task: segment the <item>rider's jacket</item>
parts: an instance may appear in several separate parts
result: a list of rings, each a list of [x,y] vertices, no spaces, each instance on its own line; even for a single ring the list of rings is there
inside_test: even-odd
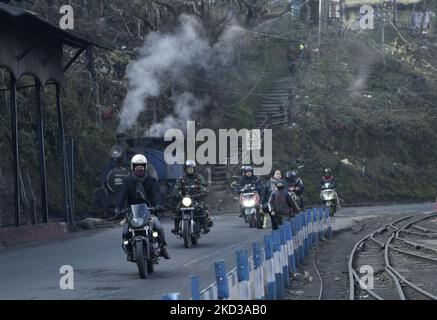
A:
[[[123,208],[126,202],[128,206],[136,204],[146,203],[151,206],[158,205],[163,205],[163,198],[157,181],[155,178],[148,176],[142,179],[140,179],[131,174],[125,181],[120,191],[117,203],[118,208]],[[144,199],[140,194],[144,194]]]
[[[335,176],[332,175],[327,177],[326,176],[322,176],[320,185],[322,186],[326,183],[334,184],[333,185],[334,189],[336,186],[336,180]]]
[[[190,195],[197,195],[199,199],[206,197],[208,193],[208,185],[206,179],[200,174],[195,173],[191,175],[186,175],[178,180],[175,186],[175,189],[178,194],[187,192],[186,193]],[[185,189],[184,186],[195,186],[194,190],[190,188]]]

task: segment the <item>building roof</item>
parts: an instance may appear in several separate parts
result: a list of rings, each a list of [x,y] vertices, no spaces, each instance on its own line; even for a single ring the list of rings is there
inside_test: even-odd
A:
[[[95,46],[102,47],[86,39],[75,32],[63,30],[53,25],[47,21],[37,17],[37,14],[31,11],[13,6],[4,3],[0,3],[0,18],[8,18],[15,21],[21,25],[32,29],[32,30],[47,34],[56,38],[66,45],[77,48],[85,48],[92,45]]]

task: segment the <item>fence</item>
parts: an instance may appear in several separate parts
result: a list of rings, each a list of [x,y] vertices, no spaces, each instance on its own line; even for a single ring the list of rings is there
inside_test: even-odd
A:
[[[283,299],[287,290],[291,285],[290,275],[296,272],[298,266],[303,264],[313,248],[318,242],[332,237],[332,229],[329,208],[325,207],[318,207],[308,209],[283,223],[278,230],[274,230],[271,234],[265,235],[263,241],[255,241],[252,245],[253,256],[249,257],[248,250],[236,250],[236,263],[237,267],[228,272],[224,260],[214,262],[214,268],[216,281],[201,291],[198,276],[191,276],[191,291],[193,300],[270,300]],[[178,300],[180,295],[176,292],[163,296],[164,300]]]

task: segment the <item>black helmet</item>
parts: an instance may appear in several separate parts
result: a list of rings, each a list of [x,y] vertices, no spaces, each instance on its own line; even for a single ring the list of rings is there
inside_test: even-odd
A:
[[[254,171],[252,166],[245,166],[243,170],[244,173],[248,172],[252,172],[253,174],[253,170]]]
[[[327,174],[331,175],[331,169],[327,168],[324,169],[324,174],[327,175]]]
[[[278,179],[275,183],[275,186],[279,189],[283,189],[285,185],[284,186],[284,182],[281,178],[279,181]]]
[[[298,173],[295,171],[287,171],[285,175],[286,178],[289,179],[295,178],[298,177]]]

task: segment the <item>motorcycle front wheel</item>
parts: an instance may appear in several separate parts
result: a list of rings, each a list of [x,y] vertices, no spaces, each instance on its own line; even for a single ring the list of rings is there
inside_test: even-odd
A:
[[[249,219],[249,227],[252,228],[256,227],[256,216],[253,214],[251,214],[248,219]]]
[[[185,248],[190,248],[191,246],[191,228],[190,223],[188,220],[184,220],[183,225],[183,232],[184,244]]]
[[[144,245],[143,241],[137,241],[135,244],[135,256],[138,268],[139,274],[141,279],[143,279],[147,278],[148,274],[148,270],[147,266],[145,253],[144,249]]]

